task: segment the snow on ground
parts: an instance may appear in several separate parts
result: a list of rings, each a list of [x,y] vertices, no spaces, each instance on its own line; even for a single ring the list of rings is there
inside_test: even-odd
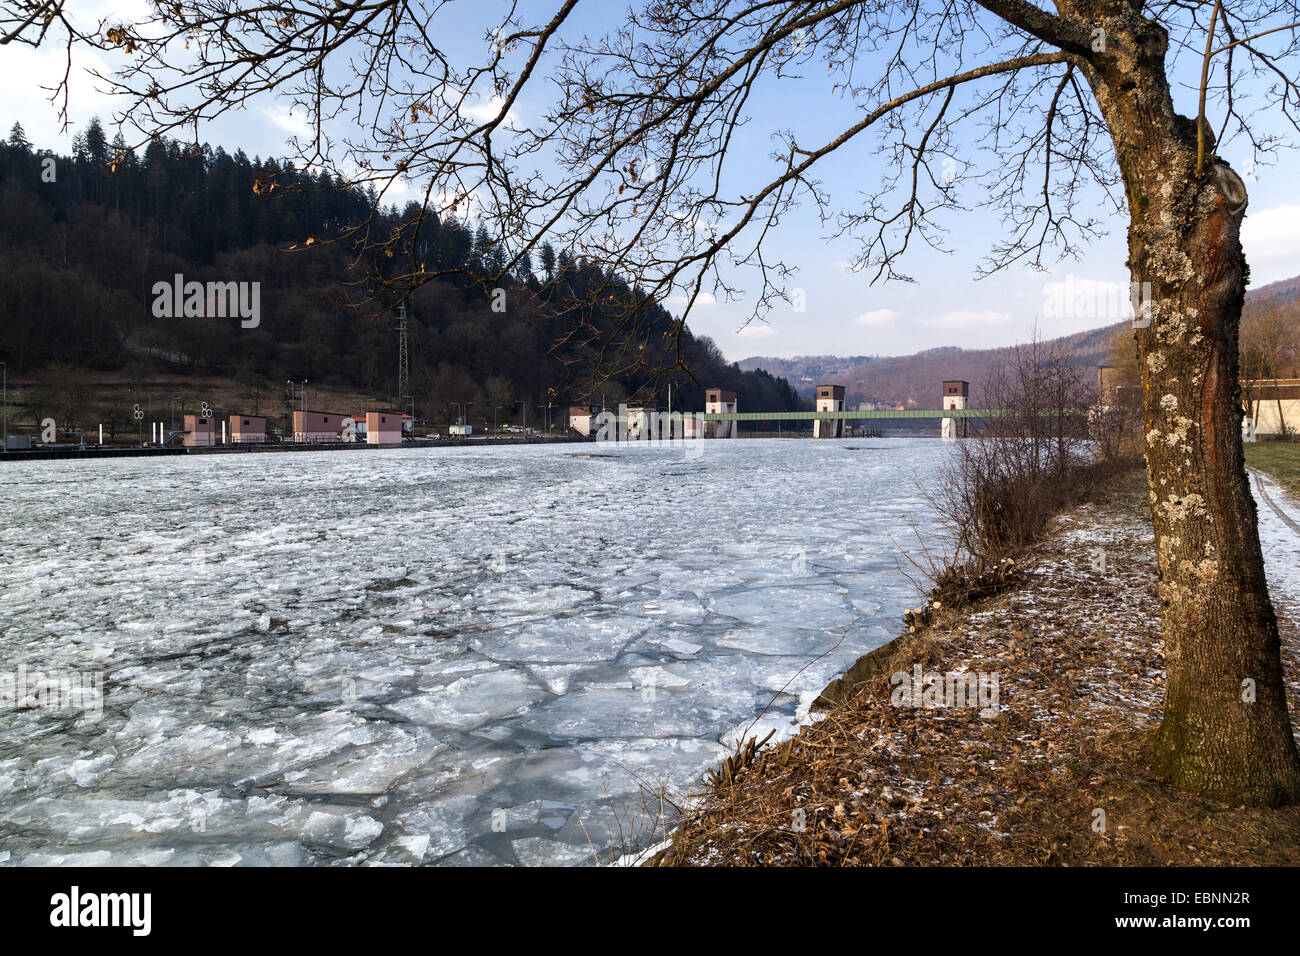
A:
[[[742,729],[787,736],[815,693],[860,655],[891,638],[913,591],[896,566],[896,546],[934,528],[916,489],[945,453],[937,441],[895,439],[860,443],[780,441],[710,442],[698,457],[667,449],[579,457],[572,446],[17,463],[0,470],[0,682],[27,676],[102,679],[102,714],[87,705],[8,708],[0,736],[0,842],[13,864],[589,863],[635,849],[655,820],[641,787],[689,791]]]
[[[1285,610],[1293,620],[1300,620],[1300,504],[1266,474],[1251,469],[1251,485],[1257,504],[1260,540],[1264,555],[1271,596],[1280,610]]]

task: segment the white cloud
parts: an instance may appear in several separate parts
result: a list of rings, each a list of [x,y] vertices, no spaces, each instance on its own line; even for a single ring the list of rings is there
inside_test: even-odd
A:
[[[61,127],[57,113],[63,102],[62,94],[55,96],[53,90],[62,80],[67,64],[67,52],[56,40],[37,50],[13,44],[0,59],[0,93],[6,105],[4,137],[14,121],[21,122],[28,139],[37,147],[67,153],[72,136],[97,115],[112,136],[112,114],[123,102],[99,90],[85,71],[90,68],[109,74],[113,66],[97,52],[84,47],[75,47],[72,56],[72,68],[68,75],[68,119],[70,128],[65,132]]]
[[[696,296],[694,306],[696,308],[716,305],[716,299],[714,295],[710,293],[702,291]],[[678,309],[683,309],[687,306],[688,299],[687,295],[683,293],[669,297],[666,301],[671,308]]]
[[[764,323],[752,322],[747,325],[739,329],[735,333],[737,337],[751,339],[759,339],[771,337],[776,334],[776,330]]]
[[[481,124],[494,119],[499,115],[506,99],[497,95],[485,100],[480,99],[474,102],[466,102],[460,106],[460,114],[473,122]],[[508,126],[515,125],[518,117],[512,106],[506,113],[504,122]]]
[[[678,212],[669,212],[668,216],[684,227],[690,229],[697,234],[712,237],[729,227],[719,222],[702,220],[696,211],[692,213]]]
[[[1289,278],[1300,272],[1300,264],[1297,260],[1297,251],[1300,247],[1300,205],[1286,205],[1247,214],[1241,229],[1241,237],[1247,260],[1251,268],[1251,285],[1256,288],[1274,281]]]
[[[314,128],[302,111],[295,112],[290,106],[282,104],[271,106],[266,106],[261,109],[263,115],[270,123],[302,141],[309,141],[314,135]]]
[[[866,312],[858,316],[853,322],[858,325],[872,327],[877,327],[892,324],[898,317],[898,313],[891,309],[879,309]]]

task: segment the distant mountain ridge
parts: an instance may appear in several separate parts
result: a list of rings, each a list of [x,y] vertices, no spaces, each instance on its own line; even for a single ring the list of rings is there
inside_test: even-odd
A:
[[[785,377],[800,395],[810,396],[818,384],[840,384],[846,386],[846,405],[851,408],[861,403],[874,401],[914,408],[935,408],[939,403],[941,382],[946,379],[962,379],[971,382],[973,404],[978,404],[978,392],[997,362],[1008,358],[1012,349],[1005,347],[989,349],[965,349],[957,347],[936,347],[905,356],[842,356],[824,355],[783,358],[756,356],[740,360],[737,364],[745,371],[762,369],[775,376]],[[1120,322],[1050,340],[1050,344],[1062,348],[1073,365],[1087,369],[1106,363],[1114,336],[1128,323]],[[1259,305],[1293,306],[1300,320],[1300,276],[1264,285],[1247,293],[1247,316]]]

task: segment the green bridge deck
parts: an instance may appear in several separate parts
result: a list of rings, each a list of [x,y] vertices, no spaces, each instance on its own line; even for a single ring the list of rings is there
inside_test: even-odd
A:
[[[713,413],[697,413],[703,421],[726,421],[825,420],[896,419],[925,419],[993,417],[1002,413],[997,409],[962,409],[900,410],[872,411],[801,411]]]

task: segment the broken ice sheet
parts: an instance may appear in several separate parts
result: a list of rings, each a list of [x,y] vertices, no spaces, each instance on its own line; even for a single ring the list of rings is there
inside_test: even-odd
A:
[[[8,865],[56,861],[156,865],[591,863],[626,850],[619,822],[645,813],[648,791],[688,792],[724,753],[723,741],[768,708],[757,729],[788,733],[805,713],[801,703],[862,654],[892,636],[914,593],[891,559],[895,544],[936,528],[916,490],[947,453],[938,441],[897,439],[876,456],[844,454],[816,442],[764,441],[708,442],[698,462],[651,453],[606,460],[572,458],[563,446],[470,447],[349,453],[11,463],[0,513],[0,576],[6,583],[6,623],[0,653],[6,664],[105,671],[104,714],[94,724],[34,709],[5,714],[13,733],[0,743],[0,808]],[[522,829],[493,832],[494,808]],[[805,669],[847,631],[841,647]]]

